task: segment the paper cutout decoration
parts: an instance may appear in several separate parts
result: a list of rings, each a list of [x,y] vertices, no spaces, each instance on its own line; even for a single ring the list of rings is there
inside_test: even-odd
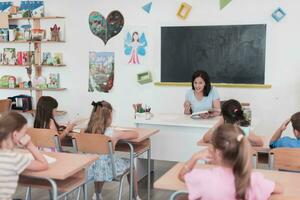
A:
[[[124,25],[124,19],[122,15],[119,11],[113,11],[108,15],[106,19],[98,12],[94,11],[90,13],[89,18],[89,25],[90,29],[93,34],[101,39],[104,43],[106,46],[107,41],[111,38],[117,35],[122,29]]]
[[[135,31],[132,32],[132,34],[128,32],[127,33],[125,37],[124,46],[125,47],[124,50],[125,55],[130,56],[130,58],[128,62],[128,64],[141,64],[140,61],[139,56],[145,56],[146,54],[147,40],[144,32],[139,32],[135,30]]]
[[[152,76],[150,71],[145,71],[147,72],[139,73],[137,75],[137,81],[141,84],[149,83],[152,82]]]
[[[145,12],[150,13],[152,6],[152,2],[151,2],[147,4],[142,7]]]
[[[192,8],[192,6],[186,3],[182,3],[179,8],[176,15],[180,18],[184,20],[187,18]]]
[[[89,52],[89,87],[88,91],[90,92],[94,92],[95,90],[101,92],[108,92],[112,89],[113,85],[114,77],[114,66],[115,62],[114,59],[114,53],[112,52]]]
[[[278,8],[272,13],[272,17],[278,22],[285,17],[286,13],[280,8]]]
[[[220,10],[221,10],[229,4],[232,0],[220,0]]]

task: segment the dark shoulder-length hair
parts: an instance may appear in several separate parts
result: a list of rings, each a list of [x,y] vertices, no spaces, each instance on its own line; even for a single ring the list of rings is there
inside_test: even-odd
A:
[[[54,118],[53,114],[53,110],[58,107],[58,102],[53,97],[47,96],[43,96],[39,98],[37,105],[36,114],[34,122],[34,128],[40,128],[49,129],[50,127],[50,120],[52,119],[58,131],[60,128],[58,124]]]
[[[192,76],[192,89],[195,90],[194,85],[194,80],[199,77],[200,77],[204,80],[205,84],[204,88],[203,93],[204,96],[208,96],[210,91],[211,91],[212,88],[209,76],[207,72],[203,70],[198,70],[194,72]]]

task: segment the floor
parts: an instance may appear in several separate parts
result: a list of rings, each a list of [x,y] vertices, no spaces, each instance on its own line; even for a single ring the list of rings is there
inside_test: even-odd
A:
[[[152,175],[151,180],[154,180],[154,181],[160,177],[174,165],[176,164],[176,162],[158,161],[154,161],[154,167],[155,171]],[[109,183],[105,183],[102,194],[104,200],[113,200],[117,199],[118,182],[113,182]],[[151,188],[151,200],[168,200],[173,191],[167,191],[155,189]],[[49,199],[49,195],[48,191],[37,189],[32,189],[32,200],[45,200]],[[142,200],[147,200],[147,177],[146,177],[139,181],[139,195]],[[125,180],[123,187],[123,192],[122,199],[127,200],[129,195],[128,184]],[[25,188],[19,187],[14,198],[24,199],[25,195]],[[92,199],[92,196],[94,191],[93,184],[88,184],[88,200]],[[74,195],[67,198],[71,200],[75,199],[76,195],[74,192]],[[152,182],[151,186],[153,185],[153,181]]]

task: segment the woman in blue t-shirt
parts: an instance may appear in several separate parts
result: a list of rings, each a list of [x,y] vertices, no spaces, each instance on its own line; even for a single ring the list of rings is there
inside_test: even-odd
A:
[[[219,95],[217,91],[214,87],[211,86],[210,80],[208,75],[206,71],[200,70],[196,70],[198,71],[195,71],[192,77],[192,89],[190,89],[186,92],[184,106],[184,114],[191,114],[197,112],[213,109],[218,111],[219,109],[220,111],[220,100]],[[215,116],[217,115],[221,112],[214,112],[210,115]]]

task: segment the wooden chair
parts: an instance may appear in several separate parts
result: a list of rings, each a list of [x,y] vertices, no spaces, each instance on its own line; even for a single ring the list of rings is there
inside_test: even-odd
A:
[[[73,146],[77,152],[88,153],[103,155],[108,154],[110,157],[112,165],[112,169],[113,179],[114,181],[118,181],[120,182],[119,186],[118,199],[121,200],[122,189],[124,177],[130,173],[130,168],[121,175],[116,174],[115,163],[113,154],[114,152],[112,143],[111,138],[104,135],[98,134],[77,133],[79,134],[73,134],[72,136]],[[132,186],[130,185],[130,187],[134,187]]]
[[[12,102],[10,99],[1,99],[0,102],[0,113],[5,112],[7,112],[11,110],[11,106]]]
[[[272,149],[269,153],[269,167],[270,169],[283,170],[298,172],[300,172],[300,149],[298,148],[274,148],[276,149]]]
[[[59,152],[62,152],[62,149],[59,137],[57,132],[53,130],[49,129],[32,128],[28,128],[27,130],[27,134],[31,137],[32,142],[37,146],[41,148],[52,148]]]
[[[32,128],[28,128],[26,133],[30,136],[33,143],[38,147],[42,149],[45,148],[49,148],[54,149],[59,152],[62,152],[62,149],[59,137],[57,132],[53,130],[49,129]],[[30,186],[27,188],[26,197],[25,199],[31,199],[31,186]],[[64,188],[58,188],[59,191],[65,192],[67,190]],[[78,192],[77,199],[79,198],[80,189]],[[52,198],[52,194],[49,189],[50,198],[51,196]],[[81,177],[82,181],[86,178],[85,177]]]

